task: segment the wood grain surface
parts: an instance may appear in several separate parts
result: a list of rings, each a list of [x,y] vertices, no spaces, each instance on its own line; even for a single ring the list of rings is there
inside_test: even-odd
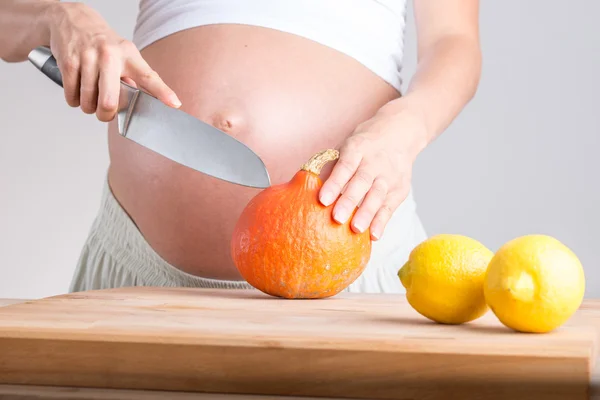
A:
[[[11,305],[0,309],[0,381],[5,391],[23,389],[23,383],[30,390],[41,390],[37,384],[79,388],[104,388],[94,394],[119,393],[118,389],[162,390],[218,393],[375,399],[530,398],[540,396],[549,399],[590,398],[590,376],[595,359],[600,317],[598,302],[586,302],[575,316],[559,330],[545,335],[518,334],[503,327],[490,313],[473,323],[460,326],[444,326],[429,322],[407,305],[404,296],[344,294],[331,299],[304,301],[275,299],[253,291],[186,289],[131,288],[68,295]]]

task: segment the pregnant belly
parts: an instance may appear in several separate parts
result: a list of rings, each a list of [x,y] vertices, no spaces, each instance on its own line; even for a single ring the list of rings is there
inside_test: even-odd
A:
[[[394,89],[354,60],[336,51],[300,37],[264,28],[234,25],[213,25],[182,31],[161,40],[143,50],[142,54],[147,61],[176,92],[183,103],[182,110],[225,131],[253,149],[265,162],[273,185],[289,180],[307,158],[319,150],[338,146],[360,122],[368,118],[381,106],[399,95]],[[169,263],[186,272],[202,277],[218,279],[241,279],[230,258],[229,243],[234,226],[246,203],[260,190],[230,184],[188,169],[158,155],[118,135],[112,122],[109,126],[109,142],[110,158],[109,181],[115,196],[136,224],[152,248]]]

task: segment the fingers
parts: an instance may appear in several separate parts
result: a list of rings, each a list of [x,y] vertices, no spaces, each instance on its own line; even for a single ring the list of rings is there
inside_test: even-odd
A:
[[[96,51],[86,51],[81,58],[81,65],[80,69],[81,73],[80,98],[80,107],[85,114],[95,114],[98,101],[98,76],[99,72],[98,61],[98,57]]]
[[[404,200],[406,196],[402,190],[399,190],[394,192],[389,193],[382,205],[378,210],[370,226],[370,233],[372,240],[377,240],[381,238],[387,224],[391,218],[394,212]]]
[[[121,64],[117,57],[108,52],[101,55],[100,73],[98,85],[98,106],[96,112],[96,116],[100,121],[107,122],[113,120],[117,111],[120,89]]]
[[[406,171],[396,168],[386,157],[386,152],[374,151],[368,138],[355,136],[342,147],[339,159],[320,190],[319,197],[321,203],[326,206],[333,204],[332,216],[334,220],[341,224],[345,223],[351,218],[350,226],[353,231],[359,233],[369,230],[372,240],[379,240],[382,236],[386,226],[394,212],[406,197],[409,185],[406,178]],[[399,183],[395,177],[404,177]]]
[[[126,83],[133,87],[137,88],[137,84],[130,78],[126,77],[122,77],[121,80]]]
[[[406,197],[404,186],[391,192],[385,177],[372,173],[370,167],[361,165],[346,186],[345,190],[337,201],[332,211],[334,220],[341,224],[345,223],[352,215],[351,228],[354,232],[362,233],[370,229],[371,240],[377,240],[381,238],[386,226],[394,212]]]
[[[66,102],[72,107],[80,107],[85,114],[95,114],[100,121],[108,122],[114,119],[118,106],[120,90],[120,81],[122,80],[153,95],[168,105],[177,108],[182,104],[174,92],[169,88],[152,68],[148,65],[134,45],[127,40],[102,42],[91,46],[77,46],[72,49],[63,49],[68,55],[64,57],[57,57],[63,80],[64,93]]]
[[[57,62],[62,75],[64,94],[67,104],[72,107],[79,107],[80,103],[80,62],[78,57],[70,56],[64,59],[58,59]]]
[[[360,233],[364,232],[371,224],[376,214],[381,208],[386,200],[388,192],[388,186],[386,182],[383,178],[377,178],[369,189],[362,203],[353,218],[351,225],[353,230]]]
[[[334,207],[333,212],[333,218],[340,223],[345,223],[365,196],[373,184],[374,180],[374,177],[369,168],[361,165],[348,183],[346,188]]]
[[[361,163],[362,157],[359,153],[349,151],[342,149],[340,152],[340,156],[332,170],[330,175],[324,183],[320,191],[319,199],[323,205],[328,206],[332,204],[338,197],[340,195],[346,184],[353,176]]]
[[[166,104],[176,108],[181,107],[181,102],[176,95],[173,90],[168,87],[159,76],[146,62],[137,51],[129,58],[125,74],[133,79],[140,88],[155,96]]]

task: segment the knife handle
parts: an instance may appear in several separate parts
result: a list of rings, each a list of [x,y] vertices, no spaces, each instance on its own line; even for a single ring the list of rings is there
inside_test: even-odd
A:
[[[45,75],[58,85],[63,87],[62,75],[58,67],[57,62],[50,49],[44,46],[41,46],[34,49],[29,53],[28,58],[31,63],[36,67]]]

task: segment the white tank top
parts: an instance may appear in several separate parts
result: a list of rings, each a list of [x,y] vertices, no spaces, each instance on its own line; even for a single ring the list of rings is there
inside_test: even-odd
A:
[[[192,0],[140,0],[138,17],[132,41],[141,49],[162,38],[179,31],[203,25],[223,23],[234,23],[266,27],[298,35],[330,47],[355,59],[400,91],[402,82],[400,76],[403,55],[406,8],[406,0]]]

